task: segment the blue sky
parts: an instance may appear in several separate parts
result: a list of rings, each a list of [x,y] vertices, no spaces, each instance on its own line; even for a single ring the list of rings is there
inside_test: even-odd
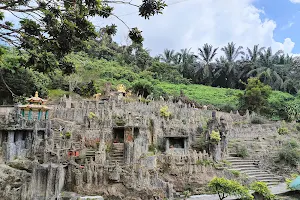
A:
[[[293,3],[288,0],[258,0],[253,4],[258,8],[264,10],[265,14],[261,15],[262,18],[267,18],[272,19],[276,22],[277,26],[274,32],[274,40],[283,40],[288,37],[292,39],[295,44],[293,51],[293,53],[300,53],[300,37],[299,33],[300,29],[300,3]]]

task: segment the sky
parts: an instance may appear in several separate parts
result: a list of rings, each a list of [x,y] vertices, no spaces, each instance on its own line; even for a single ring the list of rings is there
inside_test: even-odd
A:
[[[267,47],[271,46],[274,51],[281,49],[286,53],[293,54],[300,54],[300,38],[299,34],[300,26],[300,0],[166,0],[168,6],[162,15],[151,17],[149,21],[138,16],[137,8],[123,5],[117,5],[114,13],[127,24],[130,28],[137,27],[143,31],[144,41],[144,46],[150,50],[152,55],[156,55],[162,53],[164,49],[174,49],[178,51],[183,48],[191,48],[192,52],[197,53],[199,47],[206,43],[211,44],[216,47],[220,47],[224,46],[229,42],[234,42],[237,46],[252,47],[257,44],[261,46]],[[106,22],[99,18],[92,19],[95,24],[102,26],[106,24],[115,23],[118,27],[118,32],[114,39],[123,44],[128,44],[129,41],[127,35],[128,28],[116,17],[112,16]],[[141,0],[132,0],[133,3],[140,4]]]
[[[118,26],[118,32],[114,39],[121,44],[129,44],[128,33],[128,28],[138,27],[142,32],[145,39],[143,44],[145,48],[149,49],[152,55],[157,55],[163,52],[164,49],[173,49],[177,51],[184,48],[191,48],[191,51],[197,54],[200,47],[207,43],[220,48],[224,46],[229,42],[234,42],[237,46],[252,47],[257,44],[266,47],[272,47],[273,51],[282,50],[286,53],[300,55],[300,38],[299,34],[300,26],[300,0],[165,0],[168,6],[164,11],[162,15],[152,17],[148,20],[138,16],[138,8],[127,5],[117,4],[113,13],[120,18],[112,16],[107,19],[103,19],[99,17],[91,19],[94,24],[101,27],[113,23]],[[143,0],[123,0],[140,5]],[[9,13],[5,13],[6,20],[11,20],[14,16]]]

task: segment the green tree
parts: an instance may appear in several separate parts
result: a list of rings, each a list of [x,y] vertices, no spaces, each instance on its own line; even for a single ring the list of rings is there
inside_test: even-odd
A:
[[[209,188],[212,193],[218,194],[220,200],[222,200],[232,195],[232,196],[236,196],[240,198],[247,199],[253,199],[253,196],[250,194],[248,189],[236,181],[232,180],[227,180],[229,179],[215,177],[215,178],[210,181],[208,185]]]
[[[265,108],[266,107],[268,103],[268,99],[272,91],[270,86],[264,84],[257,78],[249,78],[246,87],[244,94],[240,95],[239,99],[240,103],[240,108],[243,110],[255,111],[256,113],[260,113],[261,109]]]
[[[200,83],[207,85],[211,85],[214,79],[214,67],[212,64],[212,62],[217,53],[218,48],[213,48],[213,46],[206,43],[207,44],[204,44],[202,48],[198,48],[200,57],[203,62],[204,62],[204,66],[199,68],[197,72],[196,73],[197,78],[200,79]]]
[[[224,52],[225,56],[225,57],[221,56],[220,59],[217,59],[217,69],[215,73],[216,80],[215,80],[217,85],[224,87],[235,88],[237,83],[238,71],[238,66],[236,62],[238,58],[238,57],[245,54],[242,50],[244,48],[241,46],[237,47],[235,46],[237,45],[232,42],[220,49]]]
[[[85,41],[96,37],[97,33],[94,25],[88,20],[92,17],[98,16],[105,18],[112,16],[116,17],[128,27],[129,31],[129,36],[135,43],[142,43],[143,39],[140,31],[136,28],[129,28],[118,16],[113,13],[113,5],[121,3],[137,7],[139,11],[139,15],[147,20],[151,16],[162,13],[166,5],[163,0],[143,0],[140,5],[136,5],[128,1],[106,0],[76,0],[72,1],[68,0],[8,0],[0,2],[0,41],[26,50],[29,56],[27,63],[28,66],[32,66],[37,70],[44,72],[50,71],[54,68],[61,68],[67,73],[72,73],[74,69],[71,64],[64,59],[64,56],[73,51],[81,49]],[[15,26],[12,22],[6,20],[8,14],[12,13],[20,23]],[[116,34],[116,25],[106,26],[106,32],[111,35]]]
[[[169,64],[174,64],[175,59],[174,59],[176,55],[174,50],[165,49],[162,55],[161,53],[159,56],[161,61]]]
[[[269,85],[274,89],[278,89],[279,91],[283,85],[283,80],[279,73],[278,72],[280,68],[284,67],[284,65],[279,65],[280,59],[280,55],[283,54],[283,51],[277,51],[274,55],[270,46],[268,49],[261,52],[259,52],[258,66],[254,69],[250,71],[249,71],[248,75],[250,76],[254,76],[259,77],[260,80],[264,83]]]

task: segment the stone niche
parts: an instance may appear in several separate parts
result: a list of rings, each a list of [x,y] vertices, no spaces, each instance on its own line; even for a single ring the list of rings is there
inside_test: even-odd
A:
[[[178,153],[185,154],[187,153],[189,148],[188,145],[188,136],[166,136],[165,139],[165,147],[166,153]]]

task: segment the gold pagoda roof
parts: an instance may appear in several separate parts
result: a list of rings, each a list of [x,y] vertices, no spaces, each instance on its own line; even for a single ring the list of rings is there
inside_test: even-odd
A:
[[[25,105],[23,105],[17,106],[20,108],[26,110],[44,110],[42,111],[50,110],[51,108],[44,105],[29,104]]]
[[[26,101],[34,103],[43,103],[47,101],[48,100],[43,99],[38,96],[38,92],[36,90],[35,95],[36,96],[29,98],[27,98]]]

